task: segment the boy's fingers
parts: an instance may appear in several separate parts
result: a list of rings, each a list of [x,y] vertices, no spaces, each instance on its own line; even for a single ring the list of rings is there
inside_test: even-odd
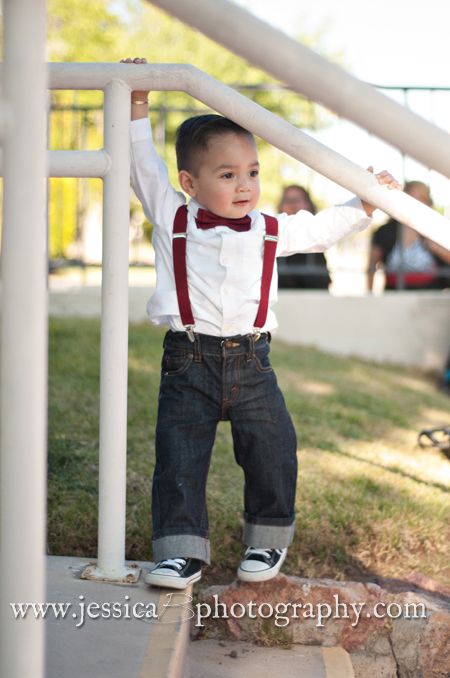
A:
[[[390,188],[402,189],[402,187],[390,173],[386,170],[382,170],[381,172],[375,174],[376,178],[380,184],[386,185]],[[370,173],[374,173],[374,169],[373,166],[369,166],[367,169]]]
[[[402,190],[402,187],[397,181],[386,169],[375,175],[379,183],[383,185],[387,185],[388,188],[398,189]]]
[[[147,61],[145,58],[141,58],[135,57],[137,58],[128,58],[122,59],[121,58],[120,63],[133,63],[138,64],[143,63],[147,63]]]

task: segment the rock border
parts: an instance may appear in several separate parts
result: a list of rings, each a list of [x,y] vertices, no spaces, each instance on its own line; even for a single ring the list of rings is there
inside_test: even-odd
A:
[[[236,582],[226,586],[212,586],[199,593],[197,609],[206,616],[199,625],[199,618],[192,620],[192,632],[198,638],[231,638],[269,646],[276,645],[288,647],[294,644],[332,646],[341,646],[350,654],[356,678],[371,676],[378,678],[450,678],[450,600],[445,596],[422,591],[390,591],[374,583],[344,582],[329,580],[315,580],[279,575],[267,582],[251,584]],[[207,616],[209,606],[211,613]]]

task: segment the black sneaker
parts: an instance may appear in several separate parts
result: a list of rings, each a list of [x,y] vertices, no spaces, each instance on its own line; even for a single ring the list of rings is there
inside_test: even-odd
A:
[[[145,575],[145,582],[151,585],[156,586],[180,589],[184,589],[201,579],[201,567],[202,561],[196,559],[176,557],[177,558],[166,559],[158,562],[154,568]]]
[[[269,580],[278,574],[287,554],[287,548],[279,549],[265,549],[249,547],[246,551],[237,572],[238,578],[243,581],[250,582],[260,582]]]

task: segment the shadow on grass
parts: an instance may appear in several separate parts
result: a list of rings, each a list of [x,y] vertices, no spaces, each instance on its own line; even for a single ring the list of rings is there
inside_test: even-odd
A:
[[[279,381],[303,444],[322,449],[336,449],[334,442],[336,435],[358,440],[368,441],[387,435],[392,427],[407,430],[415,427],[419,418],[423,417],[427,409],[441,411],[443,419],[450,418],[450,403],[448,397],[436,389],[434,379],[419,370],[376,364],[366,361],[325,354],[313,348],[297,347],[293,348],[276,342],[272,349],[272,359]]]
[[[437,482],[432,482],[424,480],[397,467],[383,464],[367,459],[365,459],[353,454],[334,449],[329,451],[333,454],[336,454],[360,462],[401,476],[416,483],[440,490],[442,492],[450,494],[450,487]]]

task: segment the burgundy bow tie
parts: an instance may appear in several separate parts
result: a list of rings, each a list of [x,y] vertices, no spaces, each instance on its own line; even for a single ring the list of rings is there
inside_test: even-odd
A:
[[[196,221],[197,227],[204,230],[212,228],[219,225],[222,226],[226,226],[236,231],[246,231],[250,230],[251,224],[251,218],[247,215],[242,218],[228,218],[219,216],[207,210],[200,208],[197,213]]]

